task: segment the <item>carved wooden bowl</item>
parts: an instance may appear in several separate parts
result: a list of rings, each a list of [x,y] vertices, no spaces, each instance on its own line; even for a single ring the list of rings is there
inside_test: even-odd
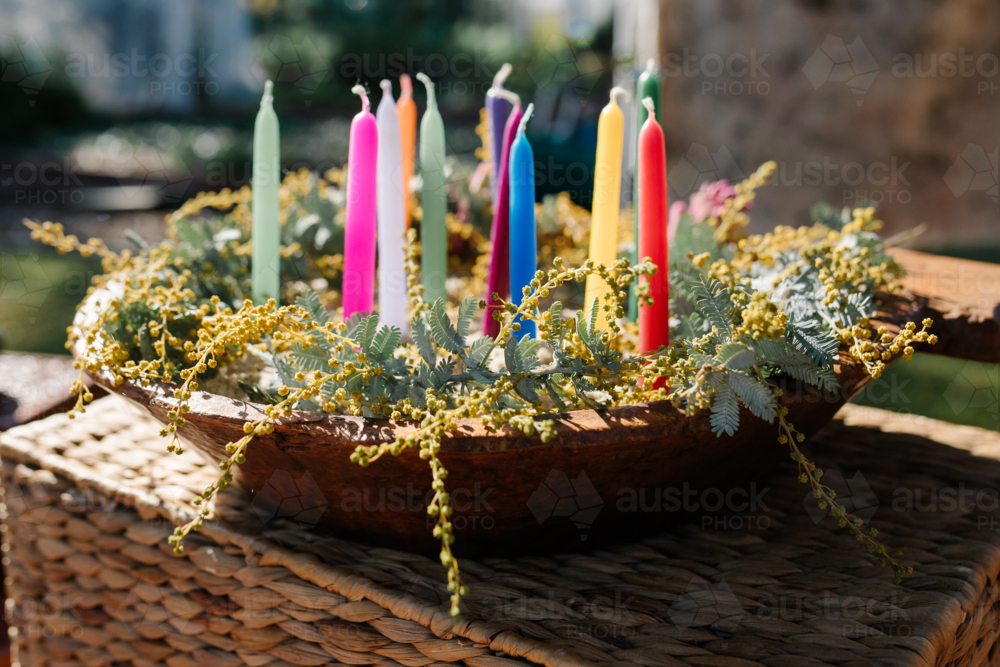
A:
[[[553,415],[558,436],[547,444],[507,426],[493,431],[476,420],[466,420],[444,441],[440,458],[449,472],[447,484],[455,511],[456,553],[497,554],[569,550],[639,536],[695,514],[750,510],[762,491],[753,481],[788,455],[788,447],[777,443],[778,428],[741,411],[741,426],[734,436],[712,434],[707,414],[688,418],[666,401],[601,411],[585,410]],[[434,553],[440,548],[431,533],[434,520],[425,513],[431,480],[427,464],[412,450],[395,457],[387,456],[364,469],[348,460],[357,445],[386,442],[413,430],[410,423],[298,412],[276,424],[273,434],[253,440],[245,463],[234,471],[235,482],[265,524],[284,518],[336,535],[392,547]],[[956,302],[954,292],[924,282],[922,296],[909,292],[884,300],[878,320],[892,326],[930,316],[940,343],[935,351],[973,359],[996,360],[1000,342],[996,319],[984,316],[983,301]],[[262,417],[262,406],[202,392],[194,392],[181,436],[210,459],[222,460],[226,444],[242,437],[244,422]],[[845,360],[836,367],[841,389],[828,393],[788,380],[782,401],[789,409],[789,420],[808,437],[822,427],[870,378],[858,365]],[[95,382],[137,404],[163,423],[176,402],[168,385],[115,384],[107,374],[97,374]],[[929,271],[953,270],[1000,271],[997,267],[898,250],[898,261],[917,268],[916,279],[926,279]]]

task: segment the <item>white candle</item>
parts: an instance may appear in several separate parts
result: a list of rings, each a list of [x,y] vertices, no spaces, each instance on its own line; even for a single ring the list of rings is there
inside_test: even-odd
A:
[[[403,166],[399,118],[396,105],[392,96],[392,86],[390,80],[382,80],[380,85],[384,92],[376,113],[379,136],[377,163],[377,202],[379,320],[383,324],[398,327],[404,335],[408,333],[407,293],[404,249],[406,224],[403,184]]]

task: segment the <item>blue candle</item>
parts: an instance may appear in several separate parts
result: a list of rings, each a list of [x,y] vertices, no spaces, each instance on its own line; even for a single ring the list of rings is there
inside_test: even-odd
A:
[[[512,302],[519,307],[524,297],[523,289],[529,287],[537,269],[535,205],[535,185],[533,151],[525,135],[525,126],[533,111],[533,104],[529,104],[519,124],[516,137],[510,149],[508,161],[510,198],[509,223],[510,288]],[[522,328],[515,334],[519,339],[527,336],[536,337],[536,324],[532,321],[518,319]]]

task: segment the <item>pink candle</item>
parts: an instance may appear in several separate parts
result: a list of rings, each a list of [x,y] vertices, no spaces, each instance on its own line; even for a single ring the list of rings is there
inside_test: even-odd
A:
[[[509,100],[513,105],[513,109],[507,119],[505,127],[499,164],[497,187],[497,195],[491,232],[492,251],[487,283],[487,308],[485,314],[484,333],[494,338],[499,333],[500,325],[493,317],[493,313],[499,310],[492,300],[492,294],[497,293],[502,299],[508,296],[510,284],[509,241],[509,182],[508,165],[510,148],[514,140],[522,115],[519,96],[503,89],[496,94]]]
[[[347,182],[346,219],[343,288],[343,306],[345,319],[358,312],[369,313],[374,310],[374,286],[377,230],[376,215],[377,196],[376,192],[378,135],[376,118],[370,113],[368,98],[364,87],[359,85],[351,90],[362,98],[363,110],[353,118],[350,132]]]

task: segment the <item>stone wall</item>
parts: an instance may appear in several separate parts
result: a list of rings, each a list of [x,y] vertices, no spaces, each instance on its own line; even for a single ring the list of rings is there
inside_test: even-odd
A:
[[[770,158],[780,163],[772,185],[760,194],[754,225],[758,231],[776,224],[804,224],[810,204],[822,199],[845,206],[863,198],[878,201],[890,235],[925,222],[930,227],[914,246],[1000,242],[997,157],[1000,144],[1000,3],[995,0],[701,0],[686,2],[660,0],[660,64],[665,76],[664,114],[668,130],[671,198],[687,196],[700,180],[716,177],[739,178]]]

